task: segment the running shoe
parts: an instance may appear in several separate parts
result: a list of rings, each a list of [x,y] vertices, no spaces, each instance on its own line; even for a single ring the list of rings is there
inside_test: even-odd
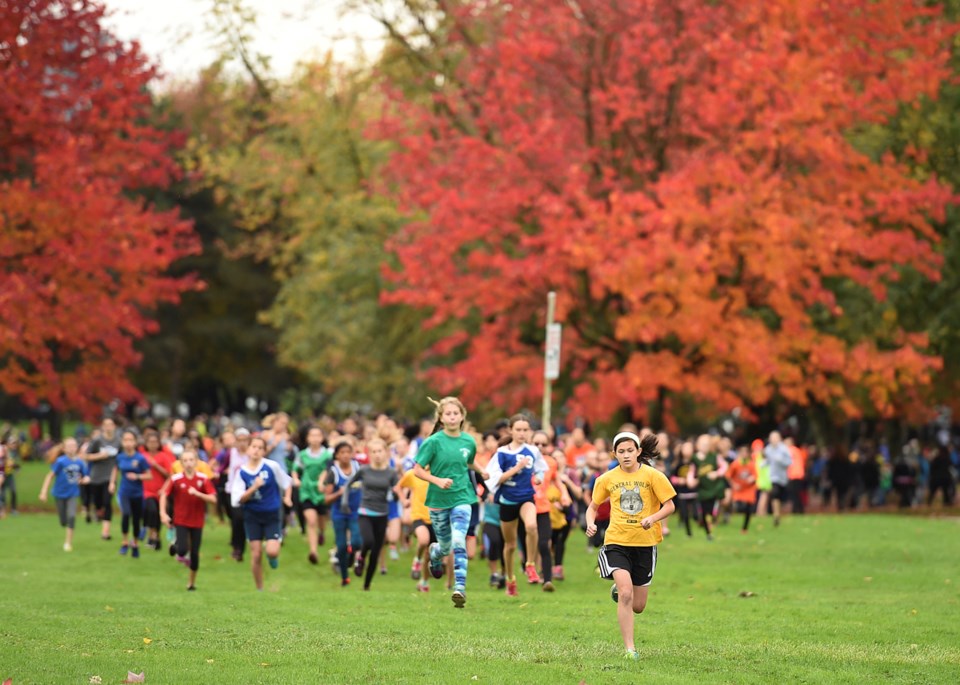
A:
[[[440,547],[438,543],[432,543],[429,549],[430,558],[429,569],[432,576],[436,579],[442,578],[444,574],[444,565],[443,558],[440,554]]]
[[[134,546],[133,548],[132,546],[132,558],[139,558],[140,555],[140,551],[138,546]]]
[[[273,569],[277,569],[279,565],[279,558],[277,557],[272,557],[268,556],[268,563],[272,570]]]
[[[639,660],[639,652],[635,649],[633,650],[629,650],[625,653],[623,658],[626,660]]]
[[[553,567],[553,575],[554,579],[560,581],[565,580],[564,574],[564,570],[562,565],[558,565]]]
[[[463,589],[455,589],[452,594],[451,598],[455,608],[461,609],[464,607],[466,600],[465,593]]]
[[[129,549],[129,547],[127,544],[123,544],[120,548],[119,550],[119,554],[122,555],[126,555]]]
[[[317,565],[318,563],[318,558],[316,554],[316,553],[311,552],[308,556],[309,563],[312,565]]]
[[[395,561],[400,559],[399,552],[395,546],[390,546],[388,554],[390,559]]]
[[[425,582],[421,583],[417,583],[417,591],[426,593],[430,591],[429,585]]]
[[[187,556],[185,556],[177,555],[176,560],[179,564],[180,563],[189,568],[190,562]]]
[[[526,563],[524,571],[526,576],[529,584],[536,584],[540,583],[540,578],[536,570],[535,565],[531,563]]]
[[[325,543],[325,537],[324,532],[320,531],[318,538],[318,545],[322,547]]]
[[[72,546],[68,543],[64,543],[63,548],[64,552],[71,552],[72,550]]]
[[[350,577],[341,579],[341,587],[345,587],[350,585]]]
[[[189,591],[196,591],[196,587],[193,585],[191,585],[186,588],[188,592]]]
[[[380,569],[380,574],[382,575],[386,575],[388,572],[387,568],[382,566]]]
[[[420,559],[415,559],[412,565],[411,570],[411,578],[415,580],[419,580],[422,575],[422,567]]]
[[[499,574],[495,573],[491,573],[489,581],[490,587],[495,588],[499,587],[501,578]]]
[[[518,596],[518,592],[516,579],[506,579],[506,595],[509,597],[514,597]]]
[[[555,587],[551,581],[545,581],[543,585],[542,590],[545,592],[549,592],[551,593],[555,591]]]
[[[336,549],[331,549],[329,552],[329,560],[328,560],[331,565],[332,570],[334,574],[339,574],[339,561]]]
[[[362,576],[364,571],[365,565],[365,560],[362,553],[358,552],[355,559],[354,568],[355,575]]]
[[[618,603],[619,599],[619,595],[616,583],[611,586],[610,595],[613,602]]]

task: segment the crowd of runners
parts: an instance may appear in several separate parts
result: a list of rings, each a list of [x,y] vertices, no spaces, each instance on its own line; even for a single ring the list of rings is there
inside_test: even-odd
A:
[[[556,592],[566,576],[565,564],[571,532],[580,527],[597,559],[597,573],[609,579],[627,659],[640,658],[634,644],[634,616],[644,611],[656,568],[658,544],[671,533],[667,519],[675,512],[672,535],[715,539],[719,528],[749,534],[752,517],[769,517],[775,529],[785,515],[803,514],[812,504],[843,508],[884,504],[892,491],[901,507],[915,504],[922,471],[905,451],[895,459],[865,441],[841,460],[775,432],[746,443],[713,432],[681,439],[630,424],[622,425],[610,442],[579,427],[559,436],[520,412],[480,433],[468,420],[466,407],[455,396],[433,401],[434,416],[409,427],[382,413],[369,421],[354,416],[338,422],[326,417],[293,425],[287,413],[272,414],[257,422],[184,420],[138,426],[107,417],[91,434],[69,437],[45,450],[50,466],[39,493],[40,501],[53,500],[65,535],[63,550],[72,552],[78,519],[97,528],[102,542],[115,544],[119,554],[138,560],[143,549],[167,553],[188,569],[187,591],[196,591],[204,529],[211,521],[230,528],[230,554],[238,563],[248,559],[256,590],[264,590],[265,565],[277,571],[285,537],[300,534],[307,540],[307,564],[328,564],[344,589],[356,582],[369,592],[375,579],[409,551],[409,575],[419,593],[443,586],[457,609],[466,605],[468,571],[481,572],[485,583],[512,598],[531,591]],[[925,495],[951,505],[955,494],[957,454],[944,446],[926,458]],[[15,508],[16,444],[5,440],[1,490]]]

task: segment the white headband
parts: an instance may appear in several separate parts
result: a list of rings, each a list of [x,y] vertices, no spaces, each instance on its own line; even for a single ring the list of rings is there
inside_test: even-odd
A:
[[[640,438],[634,433],[629,431],[625,431],[617,434],[613,440],[612,444],[615,449],[618,442],[623,439],[628,439],[633,441],[636,445],[638,449],[641,449]]]

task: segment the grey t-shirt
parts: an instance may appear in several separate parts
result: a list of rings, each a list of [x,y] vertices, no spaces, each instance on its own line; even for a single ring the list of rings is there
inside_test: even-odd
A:
[[[775,484],[784,485],[788,484],[787,470],[792,462],[792,457],[789,449],[787,445],[781,442],[775,445],[767,445],[764,449],[764,455],[770,467],[770,481]]]
[[[116,432],[110,440],[102,436],[92,441],[87,450],[87,454],[95,454],[100,452],[104,452],[108,454],[108,458],[89,462],[90,472],[90,482],[93,484],[100,484],[108,482],[112,471],[116,464],[116,456],[120,450],[120,436]]]
[[[393,497],[392,489],[399,481],[399,476],[396,470],[388,467],[380,470],[374,469],[369,465],[364,465],[353,475],[347,485],[347,489],[354,482],[358,481],[362,482],[362,491],[360,509],[360,514],[387,515],[389,511],[389,502]]]

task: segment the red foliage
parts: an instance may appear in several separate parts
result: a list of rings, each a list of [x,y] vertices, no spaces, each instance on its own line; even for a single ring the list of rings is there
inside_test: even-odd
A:
[[[845,136],[853,126],[884,121],[903,102],[934,95],[947,70],[948,45],[955,31],[940,18],[939,9],[909,0],[853,0],[846,2],[647,0],[635,2],[527,0],[520,4],[469,2],[455,15],[451,51],[463,59],[430,105],[395,97],[379,134],[402,141],[389,178],[404,209],[425,219],[411,222],[391,246],[400,266],[386,271],[396,287],[385,299],[430,309],[432,326],[459,321],[472,335],[463,360],[431,371],[442,391],[461,391],[468,403],[488,399],[514,406],[537,406],[542,374],[542,343],[529,335],[541,327],[546,291],[558,290],[558,319],[565,323],[564,366],[574,411],[602,420],[624,406],[641,418],[659,391],[687,393],[718,408],[763,404],[777,397],[800,406],[817,400],[854,416],[867,409],[888,415],[911,390],[926,383],[942,362],[928,353],[926,338],[897,329],[883,340],[868,336],[851,342],[829,332],[843,317],[831,287],[839,280],[853,281],[881,300],[898,267],[910,266],[935,279],[939,266],[930,221],[941,219],[951,194],[937,181],[917,182],[893,159],[871,160],[855,150]]]
[[[45,401],[58,410],[74,409],[90,417],[112,398],[135,399],[139,394],[126,378],[126,371],[140,361],[133,342],[157,328],[149,313],[159,302],[175,302],[185,289],[196,286],[192,278],[174,278],[164,274],[175,260],[200,249],[189,221],[180,220],[177,210],[161,211],[147,203],[137,191],[165,189],[180,173],[171,155],[183,137],[146,124],[151,104],[147,86],[155,73],[137,46],[122,44],[100,27],[104,9],[98,2],[58,2],[54,0],[11,0],[0,14],[0,323],[0,389],[32,405]]]

